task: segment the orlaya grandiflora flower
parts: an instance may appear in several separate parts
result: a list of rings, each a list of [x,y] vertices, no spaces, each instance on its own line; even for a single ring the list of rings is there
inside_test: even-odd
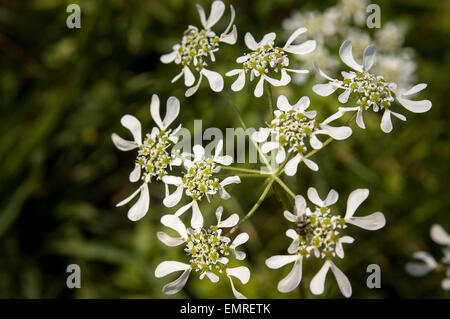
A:
[[[444,229],[441,225],[436,224],[431,227],[430,232],[430,236],[435,243],[445,246],[442,251],[443,255],[439,263],[430,253],[423,251],[414,252],[413,257],[421,261],[422,262],[411,262],[407,263],[406,267],[406,271],[410,274],[414,276],[419,277],[423,276],[434,270],[439,270],[444,271],[446,278],[442,279],[441,285],[442,289],[446,290],[450,290],[450,236]]]
[[[290,263],[294,263],[292,271],[278,283],[278,291],[285,293],[292,291],[300,284],[302,277],[302,267],[303,259],[313,256],[326,260],[319,272],[315,275],[310,284],[311,293],[318,295],[323,293],[327,273],[330,268],[337,281],[340,290],[345,297],[350,297],[352,293],[351,285],[348,279],[332,260],[334,257],[344,258],[343,243],[353,243],[354,238],[347,236],[342,236],[341,231],[346,228],[349,223],[367,230],[377,230],[385,226],[385,217],[380,211],[364,217],[355,217],[354,212],[369,195],[369,189],[357,189],[351,193],[348,199],[346,213],[344,217],[332,214],[329,207],[337,202],[338,194],[334,189],[329,192],[325,200],[320,199],[316,189],[311,187],[308,191],[308,198],[315,206],[314,210],[309,209],[303,196],[297,194],[295,202],[294,214],[288,211],[284,211],[285,218],[296,224],[296,229],[289,229],[285,234],[293,240],[288,249],[289,255],[279,255],[268,258],[265,263],[269,268],[278,269]]]
[[[317,84],[313,86],[313,91],[322,96],[328,96],[338,89],[342,89],[345,91],[339,95],[338,100],[342,103],[347,103],[350,96],[353,94],[357,94],[357,106],[353,107],[340,107],[339,112],[357,111],[356,123],[360,127],[365,129],[362,112],[371,108],[376,112],[382,111],[383,114],[380,126],[383,132],[388,133],[392,131],[392,127],[391,115],[405,121],[407,117],[391,110],[392,103],[396,101],[409,111],[416,113],[420,113],[427,112],[432,106],[431,101],[427,100],[413,101],[410,97],[426,88],[427,84],[422,83],[414,86],[410,89],[406,91],[398,90],[396,83],[387,83],[383,76],[368,73],[375,61],[375,54],[376,50],[374,45],[368,46],[364,52],[363,61],[362,65],[356,62],[352,53],[352,46],[350,41],[346,39],[341,46],[339,53],[343,62],[354,70],[349,72],[342,72],[343,80],[334,79],[326,74],[313,62],[315,68],[318,74],[330,81],[325,84]]]
[[[216,212],[216,216],[218,221],[217,225],[207,228],[203,228],[203,224],[194,229],[186,228],[180,218],[174,215],[166,215],[161,218],[161,223],[177,232],[180,236],[175,238],[163,232],[157,232],[158,239],[168,246],[172,247],[185,244],[184,250],[189,258],[189,263],[184,263],[176,261],[165,261],[159,264],[154,272],[157,278],[163,277],[173,272],[182,271],[181,277],[163,287],[163,292],[170,295],[179,292],[185,285],[191,272],[195,272],[200,273],[200,280],[207,276],[214,283],[218,282],[221,275],[226,275],[230,281],[233,293],[236,298],[247,298],[236,290],[231,277],[238,278],[243,284],[247,283],[250,277],[250,272],[248,268],[243,266],[228,268],[230,252],[237,260],[244,260],[246,255],[243,251],[238,251],[237,247],[248,241],[249,237],[247,233],[241,233],[235,237],[233,241],[228,237],[222,235],[223,228],[227,228],[234,227],[239,222],[239,217],[236,213],[221,221],[223,208],[219,207]]]
[[[173,193],[167,195],[163,202],[166,207],[172,207],[178,204],[182,197],[183,193],[192,199],[190,203],[178,209],[174,215],[179,216],[192,207],[192,212],[191,227],[196,228],[203,224],[203,217],[198,205],[198,201],[205,197],[209,200],[209,196],[219,193],[222,199],[227,199],[231,197],[225,190],[226,185],[240,183],[240,178],[237,176],[231,176],[227,177],[221,181],[214,175],[220,171],[222,165],[229,166],[232,162],[232,158],[227,155],[222,156],[223,140],[220,140],[216,147],[214,156],[210,157],[205,157],[205,149],[200,145],[193,145],[193,151],[192,160],[185,158],[183,163],[185,168],[185,171],[182,177],[165,175],[163,178],[163,182],[169,185],[173,185],[177,187]]]
[[[211,11],[209,17],[207,18],[204,10],[201,6],[197,4],[197,8],[203,29],[200,30],[196,27],[190,25],[184,34],[181,43],[173,46],[173,52],[161,56],[161,62],[166,63],[170,63],[174,62],[183,66],[182,71],[172,79],[172,83],[176,81],[183,76],[185,85],[190,88],[184,93],[187,97],[192,95],[197,91],[204,76],[206,77],[212,90],[216,92],[222,91],[224,84],[222,76],[218,73],[207,69],[208,61],[215,62],[215,57],[214,53],[219,50],[219,44],[222,42],[230,44],[234,44],[237,39],[237,30],[234,24],[235,12],[234,8],[230,4],[231,14],[231,19],[229,24],[225,31],[219,36],[214,33],[211,29],[220,19],[224,13],[225,9],[225,4],[221,1],[214,1],[211,6]],[[195,77],[191,69],[192,68],[199,73],[198,83],[194,85]]]
[[[261,97],[263,93],[263,88],[265,80],[274,86],[284,86],[291,82],[291,78],[288,72],[299,73],[308,73],[308,70],[298,70],[288,68],[289,64],[288,53],[299,55],[307,54],[313,51],[316,46],[315,40],[309,40],[299,44],[292,44],[298,36],[307,31],[307,28],[299,28],[293,33],[282,48],[274,45],[276,35],[274,32],[266,34],[260,42],[256,42],[254,38],[250,33],[246,33],[245,38],[245,45],[253,51],[237,58],[236,62],[243,65],[242,69],[235,69],[226,73],[226,76],[232,76],[239,75],[231,87],[233,91],[239,91],[244,87],[245,83],[246,74],[250,72],[250,82],[255,78],[259,78],[258,82],[254,91],[255,97]],[[274,76],[280,77],[278,80]]]
[[[289,101],[284,95],[280,95],[277,100],[277,108],[279,109],[274,111],[274,118],[267,128],[263,128],[253,134],[253,139],[260,143],[264,142],[261,149],[264,154],[276,150],[275,161],[279,164],[285,161],[288,155],[293,157],[288,160],[285,167],[285,173],[289,176],[295,175],[299,164],[302,160],[309,169],[316,171],[319,169],[318,165],[305,157],[308,148],[305,142],[309,139],[309,143],[313,149],[320,149],[324,144],[316,137],[319,135],[328,135],[335,139],[340,140],[348,138],[353,132],[349,126],[333,127],[328,124],[342,116],[342,113],[336,113],[320,123],[315,120],[317,111],[307,111],[310,104],[310,99],[306,96],[302,97],[296,104],[290,105]],[[274,141],[267,141],[271,135]]]
[[[124,206],[140,193],[139,200],[128,210],[128,218],[134,222],[144,217],[149,208],[150,200],[148,185],[153,179],[160,181],[168,174],[168,170],[173,166],[179,166],[182,162],[181,158],[176,154],[171,152],[170,149],[178,140],[176,134],[181,126],[174,130],[168,129],[171,123],[175,120],[179,113],[180,107],[179,100],[175,97],[170,97],[167,101],[167,110],[163,121],[159,113],[160,104],[159,97],[155,94],[153,94],[150,106],[150,114],[157,126],[153,128],[150,134],[147,134],[144,140],[142,141],[141,124],[137,118],[131,115],[124,115],[121,119],[121,124],[132,132],[134,141],[125,140],[113,132],[112,137],[112,141],[119,150],[124,151],[129,151],[134,149],[138,149],[138,154],[135,162],[135,166],[129,176],[130,182],[135,182],[142,179],[142,185],[133,193],[115,206]]]

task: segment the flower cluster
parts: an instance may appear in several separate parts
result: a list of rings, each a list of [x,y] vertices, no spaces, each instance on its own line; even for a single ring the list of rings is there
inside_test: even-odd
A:
[[[244,87],[245,83],[246,74],[250,73],[250,81],[259,78],[253,94],[257,97],[261,97],[264,89],[264,80],[275,86],[284,86],[290,83],[292,77],[286,72],[301,73],[308,73],[308,70],[299,70],[288,68],[289,62],[288,53],[296,55],[303,55],[312,52],[315,48],[316,44],[315,40],[309,40],[299,44],[293,44],[297,37],[306,32],[307,28],[298,28],[290,37],[282,48],[273,45],[277,35],[273,32],[266,34],[260,42],[256,42],[254,38],[250,33],[246,33],[245,38],[245,44],[252,52],[246,54],[238,58],[235,62],[243,64],[242,69],[235,69],[226,73],[227,76],[232,76],[239,75],[231,87],[233,91],[239,91]],[[276,80],[275,76],[280,77]]]
[[[346,39],[341,46],[339,52],[342,61],[355,71],[342,72],[343,80],[333,79],[322,71],[315,62],[314,65],[319,75],[330,81],[326,84],[317,84],[313,87],[313,91],[322,96],[327,96],[339,89],[345,90],[340,94],[338,100],[342,103],[347,103],[351,95],[357,96],[356,106],[352,107],[340,107],[339,112],[357,111],[356,123],[364,130],[365,126],[362,115],[364,111],[371,109],[375,112],[383,112],[383,114],[380,126],[383,132],[388,133],[392,131],[391,114],[404,121],[407,120],[405,116],[391,110],[391,105],[395,100],[410,112],[419,113],[427,112],[433,106],[430,100],[419,100],[421,101],[410,100],[409,97],[423,90],[427,85],[423,83],[417,85],[406,91],[398,90],[396,83],[387,83],[383,77],[368,73],[375,61],[375,46],[372,45],[367,47],[364,52],[363,64],[358,64],[355,60],[352,53],[352,45],[350,41]]]
[[[306,96],[302,97],[296,104],[291,105],[288,100],[284,95],[280,95],[277,100],[277,108],[279,109],[274,111],[274,118],[266,128],[262,128],[253,134],[253,139],[260,143],[264,142],[261,148],[263,153],[267,153],[272,151],[276,151],[275,161],[279,164],[285,161],[287,156],[292,156],[286,164],[285,172],[288,176],[292,176],[296,174],[299,163],[303,161],[308,168],[315,171],[319,169],[317,164],[305,157],[308,147],[305,140],[308,139],[310,144],[313,149],[320,149],[323,145],[316,135],[327,135],[332,137],[337,140],[342,140],[348,138],[352,133],[351,128],[346,126],[336,127],[329,126],[329,123],[339,118],[341,114],[336,114],[326,119],[321,123],[315,120],[317,111],[307,111],[310,104],[310,99]],[[274,137],[272,141],[267,141],[270,136]]]
[[[295,229],[289,229],[285,234],[293,240],[287,251],[290,255],[279,255],[268,258],[266,264],[269,268],[276,269],[290,263],[294,263],[292,270],[278,285],[278,291],[285,293],[292,291],[299,285],[302,278],[302,267],[303,259],[314,256],[325,261],[319,272],[315,275],[310,284],[311,293],[318,295],[323,293],[327,273],[330,268],[335,276],[340,290],[345,297],[350,297],[352,293],[350,282],[343,272],[331,260],[336,257],[344,258],[343,243],[353,243],[354,238],[347,236],[342,236],[342,232],[350,223],[367,230],[377,230],[385,226],[385,217],[380,211],[364,217],[357,217],[353,216],[356,210],[369,195],[369,189],[357,189],[350,194],[347,203],[347,209],[344,217],[332,214],[329,207],[337,202],[338,194],[334,189],[329,192],[325,200],[320,198],[315,188],[308,188],[308,198],[315,205],[314,209],[309,209],[303,196],[297,194],[295,202],[295,215],[288,211],[284,211],[285,218],[295,224]]]
[[[236,298],[244,298],[246,297],[236,290],[231,277],[237,278],[244,284],[248,283],[250,276],[250,272],[247,267],[241,266],[232,268],[228,267],[229,262],[229,258],[232,254],[237,260],[243,260],[246,256],[244,252],[235,249],[249,240],[248,233],[241,233],[235,237],[233,241],[228,237],[222,235],[223,228],[228,228],[236,226],[239,220],[238,214],[234,214],[222,221],[222,216],[223,208],[219,207],[216,212],[217,224],[205,229],[202,223],[199,227],[192,229],[186,228],[182,221],[176,216],[172,215],[166,215],[161,218],[161,223],[165,226],[174,230],[180,235],[176,239],[163,232],[158,232],[157,237],[165,244],[171,247],[185,244],[185,252],[190,263],[183,263],[175,261],[165,261],[159,264],[155,271],[155,276],[159,278],[177,271],[184,271],[179,278],[163,287],[163,292],[167,294],[174,294],[178,292],[183,288],[187,281],[191,272],[199,273],[199,278],[202,279],[206,276],[214,283],[218,282],[221,276],[226,275],[230,281],[232,290]]]
[[[185,94],[187,97],[192,95],[197,91],[204,75],[208,79],[211,89],[216,92],[222,91],[224,85],[222,76],[218,73],[207,69],[209,60],[215,62],[215,57],[214,53],[218,51],[220,42],[231,44],[236,43],[237,37],[237,30],[234,24],[235,12],[234,8],[230,4],[231,14],[231,19],[228,26],[224,32],[219,36],[211,29],[220,19],[223,15],[226,7],[222,1],[214,1],[211,6],[211,12],[209,17],[207,18],[204,10],[201,6],[197,4],[197,8],[203,29],[199,29],[194,26],[189,26],[182,38],[181,44],[174,45],[172,52],[161,56],[160,62],[182,64],[182,71],[172,79],[172,83],[176,81],[183,76],[185,85],[190,87]],[[199,73],[198,83],[194,86],[195,77],[191,70],[191,68]]]
[[[406,266],[406,271],[411,275],[418,277],[424,276],[432,271],[437,271],[444,272],[445,276],[441,283],[442,290],[450,290],[450,235],[446,232],[442,226],[435,224],[430,228],[430,236],[435,243],[445,246],[442,250],[443,256],[439,262],[430,254],[424,251],[418,251],[413,254],[413,258],[420,260],[420,262],[409,262]]]

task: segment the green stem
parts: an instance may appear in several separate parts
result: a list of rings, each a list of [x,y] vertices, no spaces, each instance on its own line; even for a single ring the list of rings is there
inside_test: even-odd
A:
[[[269,118],[272,119],[274,106],[273,105],[273,96],[271,87],[270,83],[266,81],[265,84],[267,92],[269,103],[269,109],[270,111]]]
[[[296,196],[295,194],[281,179],[277,176],[273,178],[275,179],[275,181],[290,195],[294,200]]]
[[[267,195],[274,181],[275,180],[269,177],[266,181],[268,182],[267,186],[266,186],[258,200],[253,206],[250,210],[240,222],[240,223],[231,229],[229,233],[230,235],[234,233],[239,227],[239,226],[251,217],[259,207],[262,203]]]
[[[236,171],[248,173],[252,174],[265,175],[260,172],[260,170],[256,170],[252,169],[242,168],[230,166],[221,166],[221,169],[224,170]]]

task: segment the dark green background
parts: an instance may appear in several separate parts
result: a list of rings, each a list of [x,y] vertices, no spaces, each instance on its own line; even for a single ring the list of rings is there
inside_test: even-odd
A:
[[[114,297],[162,298],[161,287],[174,277],[156,279],[153,273],[158,262],[171,259],[183,261],[181,249],[166,247],[156,239],[155,232],[162,229],[158,221],[163,214],[174,212],[161,206],[163,189],[161,184],[151,185],[151,212],[138,222],[132,223],[126,217],[127,208],[114,208],[115,204],[135,189],[128,181],[134,154],[117,151],[109,137],[113,131],[127,138],[127,131],[120,126],[120,117],[127,113],[138,116],[147,132],[153,127],[148,110],[151,95],[156,92],[164,102],[171,94],[181,99],[182,107],[178,120],[191,130],[195,119],[203,119],[203,127],[238,127],[239,123],[227,100],[230,95],[241,110],[248,125],[263,126],[268,111],[266,96],[258,99],[252,95],[254,83],[239,93],[230,93],[231,78],[225,78],[225,91],[218,94],[204,86],[191,98],[185,99],[183,82],[169,83],[180,67],[160,64],[159,57],[179,41],[188,24],[200,25],[194,1],[169,0],[161,1],[76,1],[82,7],[82,28],[70,30],[65,26],[67,1],[36,0],[32,1],[0,1],[0,298],[67,297],[97,298]],[[440,257],[439,247],[429,239],[429,227],[440,222],[449,232],[449,98],[450,53],[448,40],[450,35],[450,3],[444,0],[378,1],[382,9],[382,21],[407,21],[410,27],[405,45],[416,49],[419,81],[431,84],[421,95],[432,100],[433,108],[426,114],[414,114],[405,110],[408,122],[395,121],[393,133],[387,135],[380,132],[378,116],[366,117],[367,131],[354,126],[354,135],[344,142],[335,142],[313,157],[322,169],[316,174],[302,167],[297,178],[284,179],[297,193],[304,194],[309,186],[317,186],[322,195],[332,187],[342,195],[336,207],[342,213],[349,192],[357,188],[370,188],[371,194],[359,211],[362,216],[378,210],[385,212],[387,227],[373,233],[350,227],[349,233],[358,240],[346,248],[346,259],[336,262],[351,280],[355,298],[409,298],[450,297],[440,289],[441,274],[432,274],[422,279],[412,278],[403,269],[414,250],[428,250]],[[270,270],[263,264],[266,258],[284,252],[290,242],[283,233],[290,225],[282,216],[283,207],[272,192],[261,208],[243,228],[252,237],[247,246],[247,262],[253,275],[248,285],[238,288],[250,298],[299,298],[300,290],[284,295],[277,292],[276,284],[290,269]],[[255,1],[233,1],[237,13],[238,45],[222,45],[214,69],[223,74],[236,66],[234,59],[243,53],[243,34],[250,30],[258,40],[264,33],[281,30],[282,21],[295,9],[324,9],[335,2],[328,1],[259,0]],[[243,216],[256,200],[263,187],[257,180],[244,180],[242,184],[230,187],[232,200],[201,206],[210,221],[216,206],[223,203],[228,213],[235,212]],[[232,298],[227,280],[215,285],[191,276],[185,289],[175,297]],[[310,90],[312,81],[303,86],[292,85],[292,100],[309,94],[315,107],[328,116],[337,106],[337,95],[327,98],[318,97]],[[71,290],[66,287],[66,266],[71,263],[80,264],[82,271],[82,289]],[[373,263],[380,264],[382,272],[382,289],[371,290],[366,287],[366,266]],[[302,285],[305,289],[320,266],[312,260],[305,264]],[[328,274],[325,297],[341,297],[334,279]],[[226,25],[229,14],[228,9],[218,31]],[[207,1],[199,1],[209,11]]]

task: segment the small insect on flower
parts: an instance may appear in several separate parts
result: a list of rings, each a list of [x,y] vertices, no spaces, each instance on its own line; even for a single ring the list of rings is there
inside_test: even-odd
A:
[[[417,85],[406,91],[397,89],[397,84],[393,83],[388,83],[383,76],[369,73],[369,71],[374,64],[376,50],[374,45],[369,46],[364,50],[363,64],[361,65],[356,62],[352,53],[352,45],[350,41],[346,39],[341,46],[339,53],[343,62],[354,70],[349,72],[342,72],[343,80],[334,79],[324,73],[315,62],[313,62],[315,69],[319,75],[330,81],[325,84],[317,84],[313,86],[313,91],[319,95],[324,96],[328,96],[338,89],[342,89],[345,91],[339,95],[338,100],[342,103],[347,103],[351,95],[357,97],[356,106],[352,107],[340,107],[338,112],[341,113],[351,111],[357,111],[356,123],[360,127],[364,129],[363,112],[372,108],[374,112],[383,111],[380,127],[383,132],[388,133],[392,131],[391,114],[403,121],[406,121],[406,117],[391,110],[392,103],[396,101],[411,112],[418,113],[426,112],[431,109],[432,105],[431,101],[427,100],[414,101],[408,98],[426,88],[427,84],[422,83]]]
[[[350,282],[343,272],[331,260],[336,257],[344,258],[343,243],[353,243],[354,239],[349,236],[344,236],[340,233],[347,228],[347,224],[352,224],[368,230],[376,230],[384,227],[385,223],[384,215],[380,211],[364,217],[353,217],[356,210],[369,194],[368,189],[357,189],[350,194],[347,204],[347,210],[344,218],[338,215],[333,215],[329,207],[338,201],[338,193],[334,190],[330,191],[325,200],[320,199],[316,189],[308,188],[308,199],[317,206],[312,210],[307,207],[305,197],[297,195],[295,201],[295,215],[288,211],[284,211],[285,218],[295,224],[296,228],[287,230],[286,235],[293,240],[287,250],[290,255],[279,255],[268,258],[265,263],[269,268],[278,269],[289,263],[294,263],[292,270],[278,285],[278,290],[283,293],[291,292],[300,284],[302,277],[302,267],[303,259],[314,256],[325,261],[320,271],[315,275],[310,284],[311,293],[318,295],[323,293],[327,273],[330,268],[335,276],[342,294],[346,297],[350,297],[352,293]]]
[[[245,38],[245,45],[253,51],[237,58],[236,62],[242,64],[242,69],[235,69],[226,73],[226,76],[232,76],[239,75],[231,87],[233,91],[239,91],[244,87],[246,74],[250,72],[250,82],[259,77],[259,80],[255,88],[254,93],[255,97],[261,97],[263,93],[264,79],[274,86],[284,86],[290,83],[291,78],[288,72],[299,73],[308,73],[308,70],[298,70],[288,68],[289,64],[288,52],[295,55],[303,55],[312,52],[316,46],[316,40],[309,40],[299,44],[293,44],[297,37],[306,32],[307,28],[298,28],[290,37],[282,48],[274,45],[276,35],[274,32],[266,34],[258,44],[250,33],[246,33]]]
[[[442,281],[441,284],[442,289],[446,290],[450,290],[450,236],[441,225],[435,224],[430,228],[430,236],[435,243],[445,246],[442,250],[443,256],[439,262],[430,254],[424,251],[414,252],[413,257],[421,261],[422,262],[410,262],[406,264],[406,270],[411,276],[422,277],[432,271],[443,272],[445,277]]]
[[[342,140],[348,138],[352,133],[351,128],[347,126],[335,127],[329,125],[329,123],[339,118],[343,114],[337,113],[324,120],[321,124],[316,119],[316,111],[307,110],[310,105],[310,99],[306,96],[302,97],[296,104],[291,105],[288,100],[284,95],[280,95],[277,100],[277,108],[279,109],[274,111],[274,118],[266,128],[261,128],[251,136],[257,143],[264,143],[261,148],[263,153],[276,152],[275,159],[278,165],[285,161],[288,155],[293,155],[286,164],[285,168],[285,172],[288,176],[292,176],[296,174],[298,166],[301,161],[309,168],[316,172],[319,168],[317,164],[305,156],[308,151],[307,140],[313,149],[318,149],[322,148],[323,144],[317,137],[319,135],[327,135],[332,137],[337,140]],[[268,141],[269,137],[272,137],[273,141]]]
[[[153,94],[150,106],[150,114],[157,126],[153,128],[150,134],[147,134],[144,140],[142,140],[141,125],[138,119],[131,115],[122,116],[121,123],[124,127],[128,128],[134,137],[133,141],[126,140],[114,133],[112,135],[112,141],[119,150],[124,151],[129,151],[134,149],[138,149],[138,153],[135,162],[135,166],[129,177],[130,182],[142,181],[142,185],[131,195],[115,206],[122,206],[128,203],[138,194],[140,194],[138,201],[128,210],[128,218],[134,222],[144,217],[149,208],[150,200],[148,188],[148,184],[153,180],[160,181],[167,175],[172,166],[179,166],[182,162],[178,153],[170,151],[172,147],[178,140],[176,134],[182,125],[172,131],[169,127],[179,114],[180,106],[179,100],[174,97],[170,97],[167,101],[167,111],[164,120],[161,120],[159,108],[160,104],[159,97],[155,94]]]
[[[230,254],[238,260],[245,259],[246,254],[236,248],[248,241],[249,237],[247,233],[241,233],[235,237],[233,241],[228,237],[222,235],[223,228],[227,228],[234,227],[239,222],[239,216],[235,213],[223,221],[221,220],[223,209],[219,206],[216,212],[217,221],[217,225],[205,229],[201,223],[199,227],[194,229],[186,228],[178,216],[170,215],[166,215],[161,218],[161,224],[174,230],[178,233],[180,237],[174,238],[163,232],[158,232],[157,235],[159,240],[168,246],[172,247],[185,244],[185,253],[189,259],[189,263],[183,263],[175,261],[165,261],[159,264],[154,272],[157,278],[163,277],[173,272],[179,271],[183,271],[182,275],[176,280],[164,286],[162,291],[166,294],[174,294],[180,291],[185,285],[191,272],[199,273],[200,280],[207,276],[213,284],[218,282],[222,276],[226,275],[230,282],[234,296],[241,299],[246,298],[243,294],[236,290],[233,283],[232,277],[238,278],[244,285],[248,282],[250,277],[250,272],[248,268],[244,266],[240,266],[232,268],[228,267]]]
[[[182,65],[182,71],[172,79],[172,83],[176,81],[183,76],[185,85],[190,88],[184,93],[187,97],[193,95],[198,89],[202,80],[204,75],[209,82],[211,89],[216,92],[222,91],[224,85],[222,76],[218,73],[207,69],[209,61],[215,62],[215,54],[219,49],[220,42],[231,44],[236,43],[237,37],[237,29],[233,24],[235,16],[235,11],[232,5],[230,5],[231,13],[231,19],[227,28],[220,36],[216,35],[211,29],[220,19],[224,13],[225,9],[225,4],[221,1],[214,1],[211,6],[211,11],[210,16],[206,19],[205,11],[201,6],[197,4],[197,8],[203,28],[203,30],[191,25],[184,31],[181,43],[174,45],[172,52],[161,56],[160,60],[165,64],[174,62]],[[191,70],[193,69],[199,73],[198,83],[194,86],[195,77]]]

